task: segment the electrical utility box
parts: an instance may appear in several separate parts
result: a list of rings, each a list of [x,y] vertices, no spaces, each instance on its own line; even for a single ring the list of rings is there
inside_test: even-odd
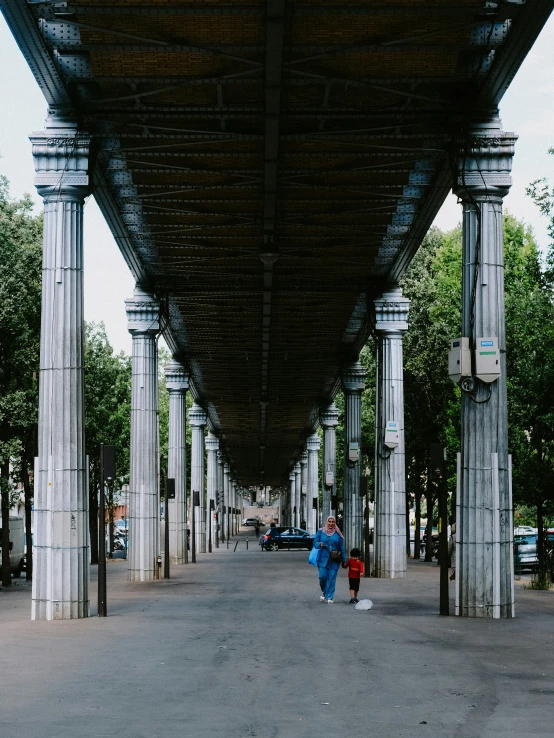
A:
[[[465,377],[471,376],[471,354],[469,346],[469,338],[465,337],[452,339],[449,353],[448,366],[449,379],[457,384]]]
[[[385,428],[384,441],[384,445],[388,448],[395,449],[399,444],[399,427],[397,422],[393,421],[387,421]]]
[[[500,375],[500,356],[497,337],[483,337],[477,338],[475,356],[476,376],[482,381],[486,383],[491,383],[497,380]]]
[[[351,462],[358,462],[360,457],[360,450],[358,442],[350,442],[348,452],[348,460]]]
[[[328,487],[333,487],[334,483],[334,475],[333,471],[328,470],[327,472],[326,470],[325,481],[325,485]]]

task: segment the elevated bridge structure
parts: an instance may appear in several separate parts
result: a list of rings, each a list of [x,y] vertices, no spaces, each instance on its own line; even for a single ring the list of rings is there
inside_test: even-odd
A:
[[[342,384],[346,394],[344,515],[348,544],[360,543],[362,514],[359,487],[360,396],[366,381],[357,356],[373,328],[380,337],[378,419],[397,423],[398,446],[376,455],[376,573],[380,576],[405,576],[402,345],[409,305],[396,286],[450,189],[455,188],[464,204],[464,333],[473,349],[479,336],[496,336],[504,352],[501,205],[509,186],[515,136],[501,131],[498,104],[553,8],[550,0],[343,2],[271,0],[256,2],[103,2],[99,0],[0,0],[0,6],[47,102],[46,130],[32,135],[38,187],[46,202],[40,440],[35,497],[38,542],[34,618],[81,617],[89,612],[82,395],[82,204],[93,194],[138,285],[126,308],[133,340],[133,386],[131,492],[131,578],[152,579],[159,546],[156,431],[155,336],[161,331],[175,358],[167,373],[173,408],[170,473],[177,480],[171,555],[182,559],[186,488],[193,503],[199,547],[210,537],[210,501],[221,491],[229,535],[239,489],[258,484],[287,489],[288,522],[319,524],[311,502],[323,488],[322,514],[332,513],[336,491],[332,477],[317,480],[318,424],[323,425],[325,470],[334,470],[335,394]],[[459,613],[471,616],[512,616],[510,496],[504,368],[498,381],[465,394],[459,503]],[[196,432],[188,484],[183,439],[185,392],[190,388],[195,400],[191,420]]]

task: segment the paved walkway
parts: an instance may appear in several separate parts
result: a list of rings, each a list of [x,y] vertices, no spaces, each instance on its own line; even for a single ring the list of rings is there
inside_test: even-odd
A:
[[[554,735],[554,592],[531,592],[517,586],[517,618],[512,621],[476,621],[438,617],[438,567],[412,561],[408,581],[363,580],[361,595],[372,598],[375,608],[365,613],[348,606],[346,571],[340,573],[335,605],[320,604],[315,568],[307,566],[307,552],[261,552],[255,544],[246,552],[242,541],[238,552],[224,550],[200,556],[197,565],[174,567],[172,580],[139,585],[126,582],[124,560],[108,563],[109,618],[64,622],[30,622],[30,587],[22,585],[0,595],[0,738],[248,738],[391,737],[474,738],[541,738]]]

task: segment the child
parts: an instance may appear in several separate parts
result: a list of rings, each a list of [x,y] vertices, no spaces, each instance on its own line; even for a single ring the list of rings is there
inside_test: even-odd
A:
[[[357,595],[359,590],[360,577],[364,575],[364,564],[360,559],[361,553],[358,548],[353,548],[350,553],[351,558],[342,564],[343,568],[348,568],[349,586],[351,599],[350,600],[350,604],[358,603]]]

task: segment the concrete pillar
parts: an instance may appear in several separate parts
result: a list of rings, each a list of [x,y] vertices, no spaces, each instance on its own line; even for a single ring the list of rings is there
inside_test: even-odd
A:
[[[204,429],[207,420],[206,413],[200,405],[195,403],[189,410],[189,421],[192,430],[191,449],[191,515],[194,514],[194,522],[196,546],[196,553],[206,553],[206,519],[204,475],[204,460],[205,450]],[[199,506],[194,507],[194,491],[199,494]]]
[[[322,486],[323,492],[322,496],[321,515],[322,521],[325,521],[330,514],[337,516],[337,510],[332,508],[332,498],[336,496],[336,428],[338,424],[339,412],[334,403],[332,403],[320,411],[320,423],[323,429],[323,453]],[[327,478],[328,474],[332,475],[332,483],[328,485]]]
[[[166,386],[169,393],[168,469],[168,478],[175,479],[175,499],[168,501],[169,515],[169,533],[170,559],[172,563],[179,564],[186,563],[187,527],[186,505],[187,489],[186,438],[186,395],[189,385],[188,373],[180,363],[173,361],[164,368],[166,379]]]
[[[230,502],[230,465],[226,462],[224,465],[224,518],[223,523],[225,527],[225,536],[227,540],[231,537],[230,518],[229,508]]]
[[[293,468],[289,474],[289,491],[287,509],[287,520],[286,525],[290,526],[294,526],[294,511],[296,492],[296,474]]]
[[[459,171],[455,192],[462,201],[463,211],[462,335],[469,338],[471,350],[480,351],[482,337],[498,338],[500,378],[488,385],[476,378],[473,392],[461,391],[461,476],[459,483],[460,496],[457,523],[456,611],[460,616],[475,617],[509,618],[514,616],[513,565],[513,531],[510,468],[508,453],[503,233],[502,222],[502,201],[512,185],[511,170],[516,135],[502,131],[499,118],[473,127],[469,136],[460,143]]]
[[[217,505],[218,513],[219,539],[222,543],[225,539],[224,526],[223,501],[224,479],[224,456],[221,450],[217,451],[218,465],[218,481],[217,488],[219,505]]]
[[[307,493],[308,489],[307,484],[307,474],[308,456],[307,451],[304,451],[301,456],[300,460],[301,470],[301,492],[300,503],[299,526],[305,529],[307,525]]]
[[[403,361],[402,346],[403,335],[408,327],[407,321],[410,301],[402,296],[401,290],[397,287],[392,287],[375,301],[376,330],[378,334],[377,383],[375,483],[375,576],[385,578],[404,578],[407,572],[406,535],[406,496],[404,430]],[[386,424],[389,420],[395,422],[398,435],[398,444],[394,449],[385,446],[386,434]]]
[[[158,376],[156,336],[159,330],[159,301],[137,285],[133,297],[125,300],[129,331],[132,337],[131,441],[130,456],[129,509],[129,537],[128,568],[130,581],[150,581],[157,578],[157,557],[160,552],[159,539],[159,460],[158,437]]]
[[[295,479],[295,497],[293,511],[294,515],[293,524],[294,527],[299,527],[300,517],[301,491],[301,465],[297,462],[294,467]]]
[[[361,448],[361,395],[365,387],[366,372],[363,366],[358,361],[344,368],[342,379],[345,400],[344,449],[345,454],[343,492],[344,497],[343,508],[343,523],[345,540],[348,551],[355,546],[362,550],[363,534],[363,507],[360,492]],[[356,454],[357,447],[357,460],[353,458]]]
[[[315,533],[319,526],[317,505],[319,493],[318,475],[319,467],[319,460],[318,456],[320,447],[320,439],[318,434],[316,432],[307,438],[307,452],[308,456],[307,473],[307,499],[308,515],[307,519],[308,525],[308,532]]]
[[[216,505],[216,496],[218,472],[218,466],[217,453],[219,446],[219,441],[216,436],[209,432],[206,439],[207,461],[207,514],[206,536],[208,543],[208,550],[210,539],[212,548],[215,546],[216,522],[214,518],[214,514]]]
[[[35,537],[32,594],[32,619],[52,620],[89,617],[89,561],[88,492],[86,485],[84,434],[84,398],[83,355],[84,337],[83,302],[83,200],[89,193],[89,134],[77,132],[77,123],[50,114],[44,131],[31,136],[36,175],[35,182],[39,195],[44,198],[44,220],[38,440],[38,456],[35,477],[34,505]]]

